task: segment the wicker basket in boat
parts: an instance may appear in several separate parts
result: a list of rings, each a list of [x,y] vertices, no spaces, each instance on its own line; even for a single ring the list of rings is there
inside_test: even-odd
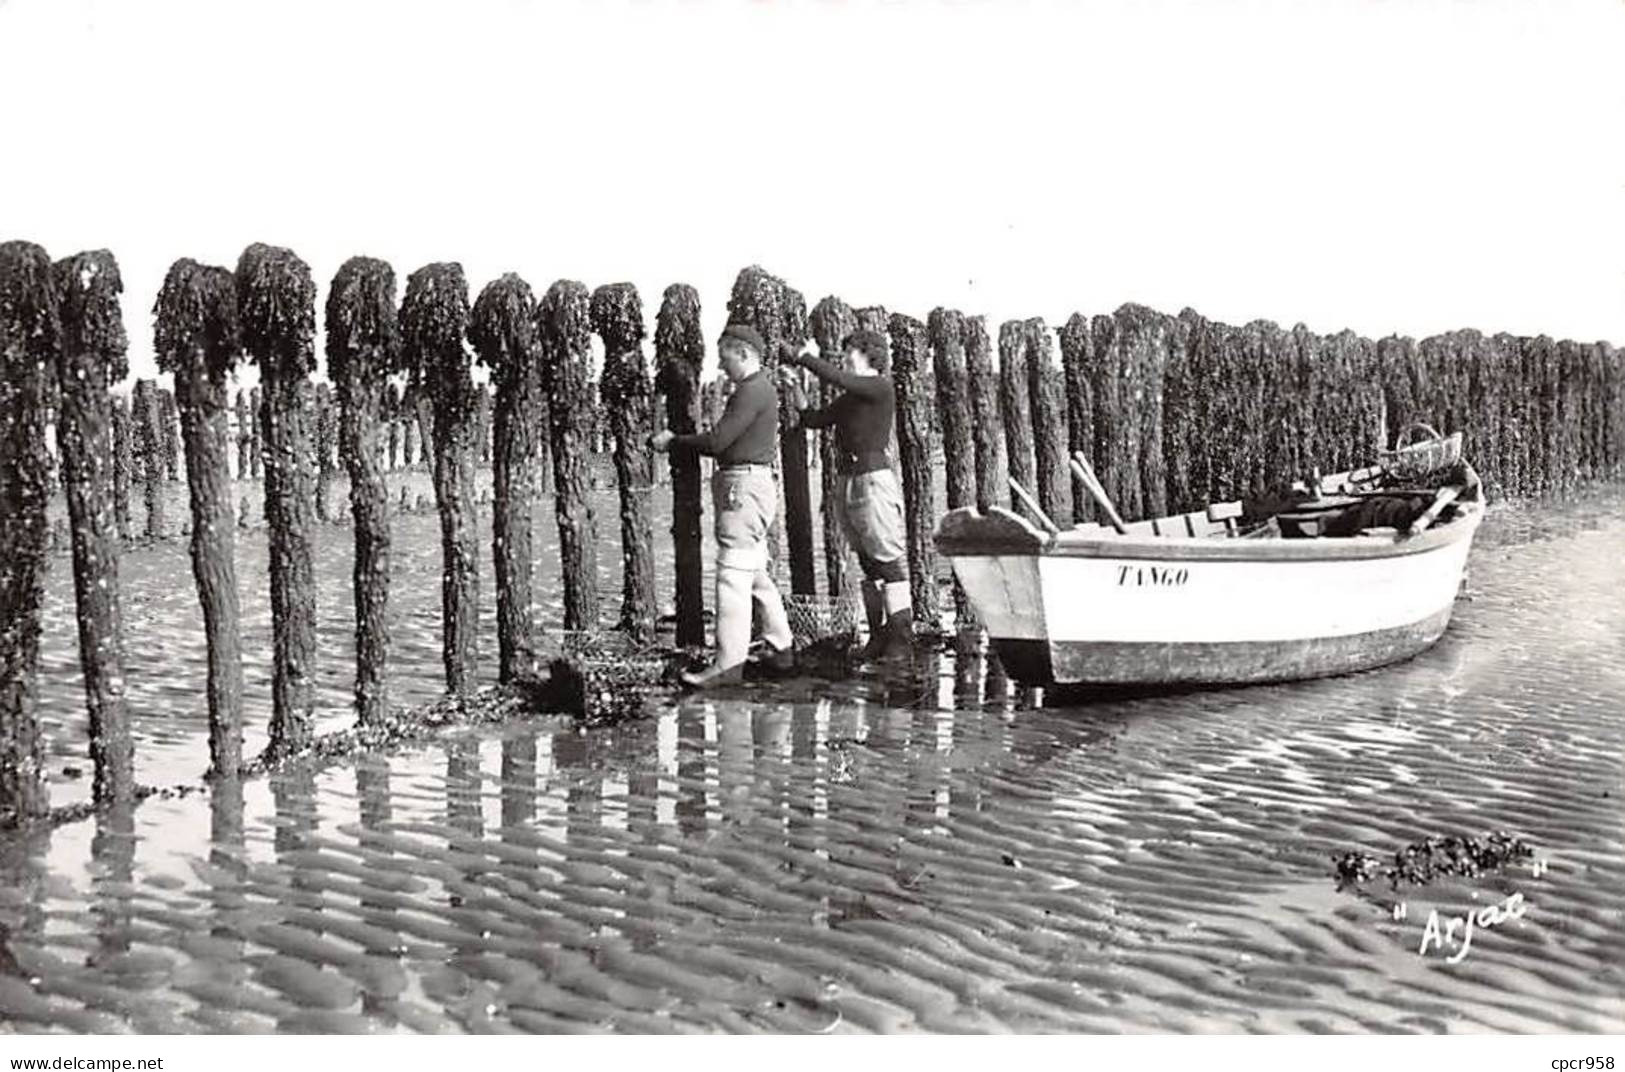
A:
[[[1434,472],[1457,464],[1462,458],[1463,435],[1459,431],[1446,437],[1425,422],[1413,422],[1401,432],[1394,450],[1381,452],[1381,466],[1394,476],[1407,480],[1418,480]],[[1423,433],[1427,438],[1415,439],[1417,432]]]

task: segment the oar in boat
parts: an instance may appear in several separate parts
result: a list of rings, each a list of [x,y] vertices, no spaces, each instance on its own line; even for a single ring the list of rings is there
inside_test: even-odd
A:
[[[1480,486],[1480,479],[1472,465],[1464,464],[1465,478],[1462,483],[1448,486],[1439,489],[1433,502],[1426,511],[1413,522],[1408,531],[1408,535],[1416,535],[1426,530],[1450,504],[1467,491]]]
[[[1466,485],[1451,485],[1440,489],[1436,494],[1433,502],[1428,509],[1413,521],[1408,531],[1410,535],[1417,535],[1426,530],[1450,504],[1454,502],[1466,489]]]
[[[1051,535],[1057,535],[1060,531],[1058,527],[1045,513],[1039,505],[1020,484],[1011,478],[1008,482],[1012,490],[1022,503],[1040,522]]]
[[[1088,461],[1087,456],[1079,449],[1070,460],[1071,469],[1105,513],[1108,519],[1118,534],[1127,534],[1126,525],[1099,481]]]

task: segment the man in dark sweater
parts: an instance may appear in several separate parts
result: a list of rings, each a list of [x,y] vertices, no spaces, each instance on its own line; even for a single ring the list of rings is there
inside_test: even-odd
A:
[[[791,659],[792,636],[784,606],[769,569],[767,534],[777,514],[777,487],[772,467],[778,440],[778,395],[761,362],[766,347],[758,331],[746,325],[730,324],[719,341],[719,362],[734,387],[723,414],[709,432],[681,435],[662,430],[650,440],[656,450],[693,450],[717,459],[712,484],[717,561],[716,660],[712,667],[701,673],[683,675],[686,684],[698,688],[739,680],[750,649],[753,601],[762,604],[763,636],[773,653],[769,661],[781,670]]]
[[[888,340],[876,333],[862,330],[852,333],[844,343],[845,369],[810,354],[795,354],[790,360],[813,372],[822,381],[835,384],[844,392],[828,406],[820,409],[807,408],[805,396],[797,391],[803,427],[812,428],[834,427],[839,450],[839,479],[835,508],[848,541],[856,551],[867,582],[861,587],[869,629],[869,640],[862,654],[865,659],[910,650],[913,634],[910,588],[906,567],[906,533],[903,497],[888,454],[895,411],[895,389],[889,374]]]

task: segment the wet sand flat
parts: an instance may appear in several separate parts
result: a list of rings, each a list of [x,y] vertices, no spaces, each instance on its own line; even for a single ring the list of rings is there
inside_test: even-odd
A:
[[[1320,682],[1172,696],[1039,695],[1012,687],[979,650],[932,652],[899,679],[806,680],[665,706],[637,723],[583,730],[558,717],[457,734],[431,745],[275,775],[0,841],[0,921],[12,971],[0,971],[0,1023],[21,1031],[1543,1031],[1625,1030],[1625,489],[1606,488],[1564,503],[1495,507],[1482,530],[1452,629],[1435,649],[1400,667]],[[206,763],[202,633],[183,540],[127,554],[123,574],[140,781],[157,785],[197,779]],[[1429,835],[1517,833],[1536,847],[1537,863],[1421,888],[1336,890],[1332,854],[1357,849],[1382,857]],[[437,521],[429,514],[396,518],[396,701],[431,701],[440,683]],[[53,802],[67,804],[88,792],[83,723],[66,559],[53,564],[45,655]],[[320,543],[323,729],[346,726],[350,683],[349,530],[325,528]],[[270,686],[263,530],[247,534],[240,550],[253,755],[263,743]],[[1521,918],[1478,929],[1469,945],[1418,952],[1429,916],[1459,917],[1517,893],[1528,905]],[[537,506],[538,592],[553,592],[551,508]],[[606,594],[617,594],[612,496],[599,497]],[[486,570],[482,595],[487,673],[495,677],[494,597]]]

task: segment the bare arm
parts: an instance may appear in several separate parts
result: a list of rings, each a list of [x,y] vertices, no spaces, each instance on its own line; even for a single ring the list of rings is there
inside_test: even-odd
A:
[[[850,393],[868,399],[882,397],[890,388],[890,381],[886,377],[875,375],[859,375],[840,368],[828,361],[810,354],[802,354],[797,357],[797,363],[813,372],[821,381],[833,383]]]

